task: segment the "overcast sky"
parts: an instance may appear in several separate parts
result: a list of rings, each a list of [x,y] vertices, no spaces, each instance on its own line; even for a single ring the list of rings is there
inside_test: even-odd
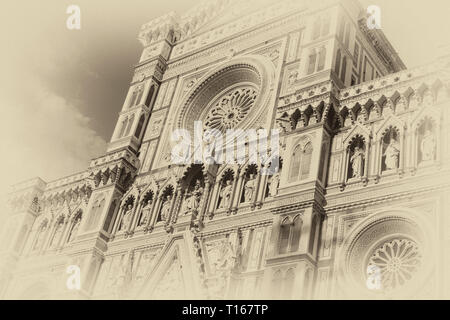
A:
[[[44,0],[38,1],[2,0],[0,38],[3,44],[0,53],[0,96],[2,103],[3,124],[0,128],[0,150],[2,158],[0,192],[5,191],[4,186],[39,175],[47,181],[74,173],[86,168],[91,158],[102,154],[111,135],[131,78],[133,65],[137,62],[141,52],[141,44],[136,40],[140,25],[173,9],[182,13],[196,4],[199,0],[129,0],[125,1],[85,0]],[[436,46],[449,38],[448,5],[446,0],[421,1],[417,0],[361,0],[362,5],[378,4],[382,10],[382,28],[408,67],[424,64],[434,56]],[[71,3],[81,6],[82,29],[78,31],[66,30],[66,9]]]

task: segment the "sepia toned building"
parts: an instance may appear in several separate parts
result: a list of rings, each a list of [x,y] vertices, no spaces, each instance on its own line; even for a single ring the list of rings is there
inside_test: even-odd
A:
[[[85,171],[48,183],[38,178],[15,185],[8,199],[9,209],[2,229],[0,294],[2,298],[53,299],[318,299],[438,298],[450,297],[448,267],[449,260],[450,156],[450,58],[445,56],[428,65],[408,70],[380,29],[369,28],[367,11],[355,0],[306,1],[302,0],[213,0],[200,4],[182,16],[172,12],[142,26],[139,37],[143,50],[105,155],[92,161]],[[172,133],[179,128],[194,133],[196,120],[222,133],[227,129],[280,129],[278,169],[274,174],[262,174],[271,163],[198,163],[179,165],[172,163]],[[76,290],[70,285],[74,265],[80,269],[81,289]]]

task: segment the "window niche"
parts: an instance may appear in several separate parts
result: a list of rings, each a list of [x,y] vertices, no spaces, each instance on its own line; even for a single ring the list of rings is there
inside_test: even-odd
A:
[[[291,161],[288,180],[290,184],[291,183],[308,179],[310,175],[311,160],[313,151],[312,143],[308,140],[303,144],[299,144],[295,147],[290,161]]]
[[[382,147],[381,160],[381,172],[384,173],[396,171],[400,168],[400,157],[401,153],[400,136],[399,132],[397,128],[391,126],[386,130],[382,136],[381,147]]]
[[[347,163],[346,178],[347,181],[357,181],[367,177],[367,168],[366,164],[367,156],[367,148],[365,140],[362,136],[358,135],[351,140],[347,149],[347,155],[348,159]]]
[[[416,157],[418,166],[424,166],[431,165],[437,161],[438,157],[438,141],[436,133],[438,131],[435,120],[429,117],[425,117],[419,124],[416,131]]]
[[[298,251],[301,233],[301,229],[303,222],[299,214],[294,217],[288,216],[282,218],[280,226],[278,244],[278,254],[285,254]]]

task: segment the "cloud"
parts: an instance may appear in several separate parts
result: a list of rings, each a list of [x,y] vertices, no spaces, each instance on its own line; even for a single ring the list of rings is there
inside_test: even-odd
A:
[[[90,126],[90,119],[81,113],[77,108],[64,98],[54,93],[37,77],[29,75],[18,91],[11,91],[3,97],[2,107],[3,123],[0,127],[0,135],[1,139],[0,152],[2,156],[0,173],[3,178],[0,188],[0,192],[5,191],[7,186],[28,178],[39,176],[47,181],[75,173],[86,169],[91,159],[100,155],[105,151],[106,141],[95,132]]]

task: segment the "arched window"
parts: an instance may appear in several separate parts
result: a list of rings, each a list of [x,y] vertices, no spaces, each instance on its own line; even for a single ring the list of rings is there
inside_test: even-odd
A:
[[[82,218],[82,213],[83,212],[79,211],[74,218],[72,224],[68,238],[67,237],[67,242],[72,242],[75,238],[77,236],[78,230],[80,226]]]
[[[341,53],[340,48],[337,52],[336,56],[335,67],[335,72],[338,77],[339,75],[340,66],[341,58]]]
[[[309,75],[313,73],[314,73],[315,69],[316,62],[317,56],[315,50],[311,52],[308,59],[308,65],[307,74]]]
[[[138,140],[139,139],[144,125],[145,119],[145,115],[141,115],[140,120],[139,120],[135,134],[135,136]]]
[[[132,96],[131,96],[128,107],[130,108],[134,106],[136,102],[137,94],[137,92],[133,90]]]
[[[55,226],[55,230],[51,239],[50,244],[49,243],[50,248],[55,248],[58,244],[62,234],[64,223],[64,219],[58,219],[58,220]]]
[[[310,171],[311,158],[313,149],[311,143],[308,143],[305,147],[303,151],[303,153],[301,161],[301,165],[300,180],[308,179]]]
[[[342,63],[341,73],[341,77],[340,77],[343,83],[345,83],[346,74],[347,66],[347,59],[348,58],[344,57]]]
[[[294,219],[293,221],[293,225],[291,229],[292,234],[290,242],[290,250],[291,252],[295,252],[298,250],[300,239],[302,223],[302,220],[298,214]]]
[[[125,118],[122,122],[120,131],[119,136],[119,138],[122,138],[124,135],[128,122],[128,117],[125,117]]]
[[[294,150],[291,160],[291,166],[289,174],[289,181],[292,182],[296,181],[298,177],[300,168],[300,164],[302,153],[301,147],[299,146],[297,146]]]
[[[321,21],[318,17],[314,23],[313,27],[312,40],[315,40],[319,38],[320,37],[321,27]]]
[[[319,51],[319,52],[318,64],[317,71],[320,71],[324,69],[325,65],[326,53],[326,49],[325,47],[321,47]]]
[[[126,131],[124,136],[128,136],[129,135],[134,122],[134,117],[135,119],[134,113],[129,119]]]
[[[153,84],[150,88],[145,104],[146,106],[150,108],[151,106],[151,105],[155,91],[155,87]]]
[[[282,222],[280,227],[279,244],[279,251],[278,249],[279,254],[284,254],[288,252],[289,248],[289,243],[291,231],[292,223],[289,217],[286,217]]]

